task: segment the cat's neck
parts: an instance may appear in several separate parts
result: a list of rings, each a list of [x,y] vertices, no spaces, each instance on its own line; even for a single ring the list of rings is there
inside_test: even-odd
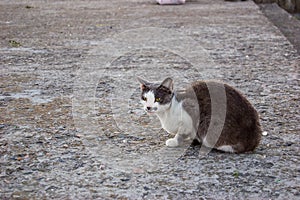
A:
[[[178,106],[180,102],[178,102],[176,97],[176,93],[173,93],[173,96],[170,104],[168,108],[162,112],[157,112],[156,114],[159,118],[161,120],[165,119],[166,117],[172,113],[174,113],[178,107]]]
[[[183,112],[182,107],[182,102],[178,101],[175,94],[173,97],[171,103],[168,108],[163,112],[156,113],[161,123],[163,129],[164,129],[170,133],[176,133],[178,129],[180,122],[183,119],[179,116],[182,116]]]

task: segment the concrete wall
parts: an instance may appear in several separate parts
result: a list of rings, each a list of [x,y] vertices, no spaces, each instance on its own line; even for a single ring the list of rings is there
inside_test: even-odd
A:
[[[254,2],[259,3],[276,3],[281,7],[289,12],[298,13],[300,13],[300,0],[254,0]]]

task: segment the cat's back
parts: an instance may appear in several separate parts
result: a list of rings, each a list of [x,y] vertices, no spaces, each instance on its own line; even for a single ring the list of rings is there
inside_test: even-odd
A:
[[[251,121],[258,121],[258,113],[252,105],[243,94],[236,89],[229,85],[221,82],[215,81],[195,81],[188,87],[183,90],[177,92],[176,97],[178,101],[186,102],[184,101],[192,102],[192,104],[185,103],[192,106],[195,110],[195,107],[199,107],[199,111],[202,117],[210,117],[211,113],[212,105],[212,101],[220,107],[220,105],[225,104],[222,108],[226,109],[226,118],[233,119],[231,118],[236,118],[235,120],[239,121],[239,119],[248,119]]]
[[[199,103],[203,106],[207,107],[211,107],[211,104],[212,100],[221,104],[225,103],[226,105],[226,109],[230,109],[231,112],[238,113],[246,112],[247,113],[252,113],[257,116],[257,112],[251,104],[243,94],[236,89],[229,85],[221,82],[213,81],[197,81],[192,83],[191,87],[188,89],[190,93],[194,93],[194,96],[196,96]]]

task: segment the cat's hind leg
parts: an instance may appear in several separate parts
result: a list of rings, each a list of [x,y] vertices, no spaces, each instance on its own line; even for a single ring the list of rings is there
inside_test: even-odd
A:
[[[236,153],[235,152],[234,148],[230,145],[223,145],[216,148],[217,149],[221,151],[232,153]]]

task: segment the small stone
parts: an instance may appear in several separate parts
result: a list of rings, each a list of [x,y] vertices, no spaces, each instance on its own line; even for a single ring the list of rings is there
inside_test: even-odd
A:
[[[105,165],[100,165],[99,169],[100,167],[100,170],[104,170],[105,169]]]
[[[83,136],[79,134],[76,134],[75,137],[80,138],[84,137]]]
[[[150,188],[146,186],[144,186],[144,190],[148,191],[149,189],[150,191]]]
[[[122,180],[120,181],[126,182],[130,180],[132,178],[128,177],[124,177],[119,179]]]
[[[263,136],[267,136],[268,134],[268,132],[267,131],[263,131],[262,134]]]
[[[25,132],[24,137],[29,138],[33,137],[33,134],[31,133],[26,133]]]
[[[141,174],[145,172],[142,168],[135,168],[134,170],[133,168],[133,173],[137,174]]]

